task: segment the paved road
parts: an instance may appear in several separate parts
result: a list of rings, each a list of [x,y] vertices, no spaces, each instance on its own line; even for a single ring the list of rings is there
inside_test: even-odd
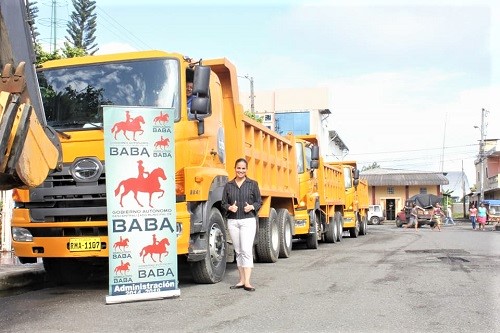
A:
[[[0,331],[7,332],[35,330],[39,332],[71,331],[76,332],[104,331],[113,332],[360,332],[499,332],[500,286],[499,282],[500,260],[499,232],[482,232],[469,230],[469,225],[445,227],[441,233],[425,227],[416,232],[412,229],[399,229],[391,225],[369,226],[369,234],[355,239],[346,238],[339,244],[322,244],[318,250],[308,250],[301,244],[295,244],[291,258],[279,260],[276,264],[256,264],[252,281],[258,291],[252,293],[228,289],[237,279],[236,267],[231,263],[224,281],[214,285],[195,285],[181,264],[180,282],[181,296],[174,299],[110,305],[104,305],[108,286],[102,282],[85,286],[53,287],[0,298]]]

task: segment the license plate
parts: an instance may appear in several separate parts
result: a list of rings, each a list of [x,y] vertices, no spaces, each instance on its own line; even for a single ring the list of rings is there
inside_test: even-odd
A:
[[[69,244],[69,248],[70,252],[87,251],[97,251],[101,250],[101,242],[99,237],[82,237],[80,238],[74,238],[70,239]]]

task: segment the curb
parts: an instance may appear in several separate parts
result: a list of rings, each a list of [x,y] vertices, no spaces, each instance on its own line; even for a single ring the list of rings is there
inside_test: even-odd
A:
[[[31,265],[25,265],[21,266],[17,265],[2,265],[0,268],[0,291],[18,288],[22,288],[27,286],[44,283],[46,274],[42,264],[33,264]]]

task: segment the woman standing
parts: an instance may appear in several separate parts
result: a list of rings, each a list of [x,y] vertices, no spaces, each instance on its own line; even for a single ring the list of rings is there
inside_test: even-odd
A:
[[[234,289],[238,289],[242,288],[247,291],[255,291],[255,289],[250,283],[251,271],[253,267],[253,245],[256,231],[257,215],[258,211],[262,205],[262,201],[258,184],[255,180],[250,179],[246,175],[248,163],[245,159],[241,158],[235,161],[236,177],[225,185],[222,200],[222,208],[227,211],[228,224],[228,228],[236,253],[236,258],[239,275],[239,282],[229,288]]]
[[[477,219],[478,225],[479,223],[478,229],[484,231],[487,217],[487,210],[484,203],[481,203],[479,209],[478,207]]]
[[[469,210],[469,217],[472,224],[472,227],[474,231],[476,228],[476,221],[477,211],[478,211],[474,204],[472,204],[470,209]]]
[[[439,203],[436,203],[431,215],[431,222],[433,217],[436,221],[436,222],[433,228],[430,229],[433,230],[436,228],[440,231],[441,231],[441,226],[442,218],[444,215],[444,214]]]

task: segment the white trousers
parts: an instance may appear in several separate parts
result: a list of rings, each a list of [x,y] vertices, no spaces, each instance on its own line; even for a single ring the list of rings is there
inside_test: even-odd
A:
[[[242,267],[253,268],[253,246],[256,230],[256,218],[252,218],[240,219],[228,219],[228,228],[234,247],[236,254],[237,267]]]

